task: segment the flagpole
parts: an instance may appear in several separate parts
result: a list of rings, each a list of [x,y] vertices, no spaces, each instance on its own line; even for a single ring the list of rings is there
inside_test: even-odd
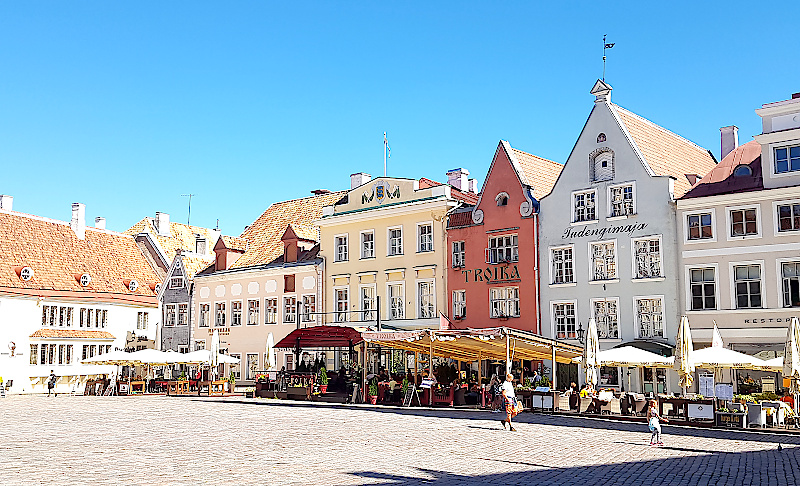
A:
[[[387,136],[386,132],[384,132],[384,177],[386,177],[387,156],[387,144],[388,146]]]

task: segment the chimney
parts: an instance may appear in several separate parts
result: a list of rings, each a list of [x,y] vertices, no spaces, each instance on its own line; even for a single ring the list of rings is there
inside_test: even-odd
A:
[[[7,195],[0,195],[0,209],[10,211],[12,211],[13,200],[13,196]]]
[[[171,236],[170,227],[170,217],[168,213],[156,212],[155,221],[156,230],[158,236],[164,236],[168,237]]]
[[[79,239],[85,239],[85,205],[81,203],[72,203],[72,215],[70,225],[71,228]]]
[[[477,186],[476,179],[469,179],[468,182],[468,191],[472,193],[477,193]]]
[[[720,128],[721,138],[721,155],[720,160],[725,158],[728,154],[738,147],[738,127],[733,125]]]
[[[796,99],[800,98],[800,92],[796,92],[798,93],[794,93],[791,95],[791,99]]]
[[[95,228],[103,230],[107,229],[106,228],[106,219],[103,217],[96,217],[95,220]]]
[[[351,181],[351,189],[354,189],[358,187],[371,181],[373,177],[369,174],[361,172],[355,173],[350,175]]]
[[[448,184],[453,187],[462,191],[468,191],[468,177],[469,173],[466,169],[460,168],[449,170],[446,174],[448,178]]]

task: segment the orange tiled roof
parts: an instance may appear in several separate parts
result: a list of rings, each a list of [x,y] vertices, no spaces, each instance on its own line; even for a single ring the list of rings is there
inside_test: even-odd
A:
[[[237,250],[246,251],[247,247],[247,241],[243,238],[231,236],[223,235],[221,237],[224,243],[227,248]]]
[[[452,197],[465,203],[471,205],[477,204],[479,198],[478,194],[460,190],[450,185],[451,189],[451,195]],[[422,189],[439,186],[444,184],[438,182],[427,178],[420,178],[419,183],[419,188]]]
[[[132,237],[121,233],[87,227],[84,240],[78,238],[67,223],[16,212],[0,211],[0,232],[3,236],[3,242],[0,246],[0,287],[30,290],[67,291],[75,293],[103,293],[142,297],[151,297],[155,295],[148,285],[161,282]],[[15,267],[30,266],[34,272],[34,278],[24,282],[19,276]],[[75,277],[87,272],[92,277],[88,287],[82,287]],[[130,291],[124,281],[134,279],[140,284],[134,292]]]
[[[80,339],[95,339],[112,340],[116,338],[109,332],[97,330],[85,330],[63,329],[39,329],[29,336],[31,338],[67,338],[71,339],[75,338]]]
[[[707,174],[688,191],[682,198],[686,199],[696,197],[761,190],[764,188],[761,170],[761,145],[754,140],[736,148],[723,158],[717,166]],[[734,169],[740,165],[746,165],[750,167],[750,175],[733,176]]]
[[[714,159],[707,149],[701,147],[686,139],[667,130],[644,118],[616,105],[611,105],[631,137],[634,143],[644,157],[645,161],[655,175],[675,177],[674,190],[675,199],[681,197],[691,189],[692,185],[687,178],[687,174],[695,174],[703,177],[716,166]]]
[[[317,228],[313,226],[307,225],[291,223],[290,225],[296,236],[301,239],[305,240],[314,241],[318,241],[319,235]]]
[[[284,253],[281,239],[288,225],[312,226],[312,222],[322,217],[322,207],[334,204],[347,194],[346,190],[275,203],[270,206],[258,219],[239,236],[247,241],[247,250],[230,268],[239,268],[270,263]],[[317,241],[316,234],[312,240]]]
[[[511,152],[509,155],[514,158],[519,165],[522,172],[523,182],[533,187],[533,194],[536,199],[540,199],[550,193],[560,173],[563,168],[563,164],[530,154],[509,146]]]

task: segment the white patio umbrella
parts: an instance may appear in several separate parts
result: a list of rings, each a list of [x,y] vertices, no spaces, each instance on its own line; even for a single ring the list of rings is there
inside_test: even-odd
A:
[[[725,348],[709,347],[693,351],[693,363],[696,368],[717,369],[723,368],[742,369],[763,369],[767,362],[756,357]]]
[[[200,365],[198,364],[210,365],[214,360],[210,350],[199,350],[190,353],[180,354],[180,358],[178,358],[177,364],[189,364]],[[218,354],[216,357],[217,364],[238,364],[241,360],[230,356],[222,354]]]
[[[606,366],[636,368],[672,368],[675,359],[671,357],[666,357],[632,346],[624,346],[599,352],[597,356],[598,365]],[[581,358],[576,358],[576,360],[581,360]]]
[[[272,371],[276,368],[277,362],[274,346],[274,340],[273,333],[270,332],[268,335],[266,345],[267,357],[267,361],[265,365],[268,371]]]
[[[131,352],[131,357],[135,358],[139,363],[159,366],[163,366],[173,364],[179,353],[171,352],[166,352],[153,349],[143,349],[132,353]]]
[[[778,357],[774,358],[764,361],[764,367],[759,369],[766,371],[770,371],[778,373],[782,373],[784,365],[784,357]]]
[[[717,348],[724,348],[724,343],[716,323],[716,321],[713,322],[712,343],[712,347]]]
[[[800,322],[796,317],[792,317],[787,333],[787,337],[784,350],[783,376],[790,379],[790,392],[793,396],[795,405],[795,411],[797,414],[798,406],[798,399],[797,395],[800,390],[798,384],[800,377]]]
[[[599,342],[597,328],[595,319],[591,318],[588,323],[583,356],[583,360],[586,376],[586,383],[591,383],[593,388],[597,386],[599,375],[599,369],[598,354],[600,353],[599,346]]]
[[[134,354],[123,351],[114,350],[104,354],[91,357],[81,361],[81,364],[108,365],[123,365],[140,364],[140,362],[132,355]]]
[[[216,368],[219,363],[218,356],[219,356],[220,342],[218,330],[215,329],[213,332],[211,341],[210,350],[211,361],[209,363],[210,367],[214,370],[214,374],[216,375]]]
[[[683,390],[683,395],[685,398],[687,389],[693,384],[693,374],[695,370],[693,359],[693,347],[690,327],[688,317],[682,316],[676,338],[676,350],[673,368],[678,372],[680,385]]]

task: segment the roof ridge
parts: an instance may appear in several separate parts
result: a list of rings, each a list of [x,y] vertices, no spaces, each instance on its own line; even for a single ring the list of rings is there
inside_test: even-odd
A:
[[[267,209],[275,205],[287,203],[304,200],[318,198],[328,196],[335,194],[345,194],[349,192],[348,190],[341,190],[337,191],[330,191],[332,192],[317,195],[313,195],[304,197],[279,201],[270,204]]]
[[[632,116],[637,118],[643,122],[648,124],[655,128],[660,130],[685,142],[693,146],[706,154],[709,150],[688,139],[676,133],[671,131],[660,125],[619,105],[613,103],[609,103],[615,108],[624,111]]]
[[[50,223],[66,226],[70,226],[70,222],[55,219],[12,210],[0,209],[0,213],[8,214],[14,216]],[[125,233],[107,229],[101,229],[90,226],[85,226],[85,230],[89,230],[100,233],[133,238],[133,236]]]
[[[563,166],[564,164],[533,154],[516,148],[510,145],[510,143],[509,142],[509,147],[513,150],[521,153],[538,159],[542,161],[548,162],[556,165]]]

